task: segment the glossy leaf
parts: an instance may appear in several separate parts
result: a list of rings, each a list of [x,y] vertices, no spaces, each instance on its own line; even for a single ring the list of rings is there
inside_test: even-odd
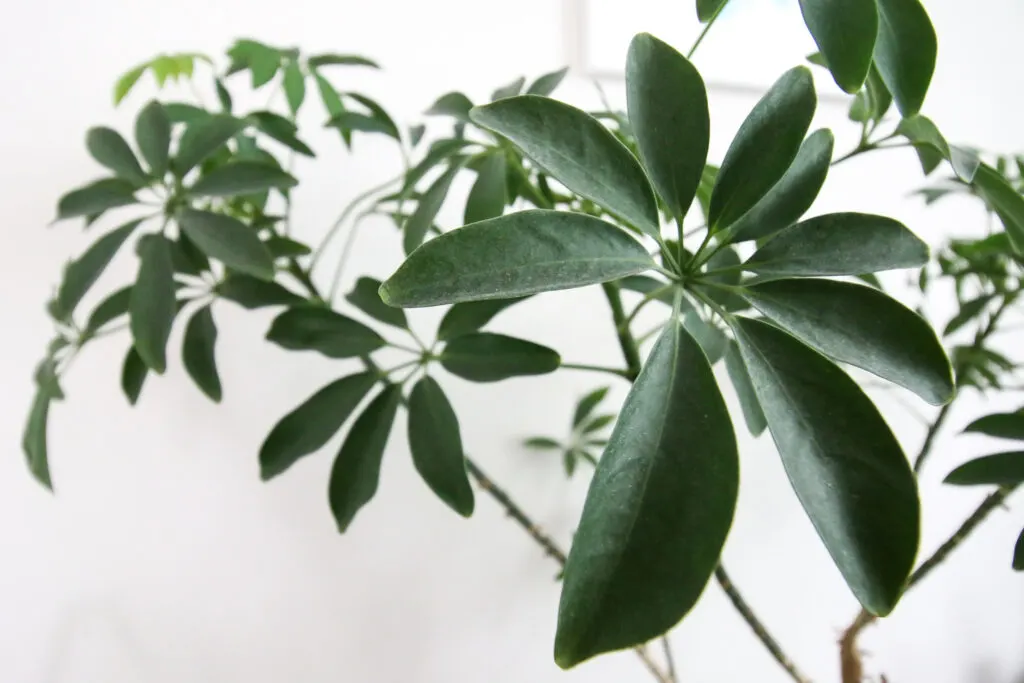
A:
[[[121,385],[130,405],[136,406],[149,370],[133,345],[128,351],[122,364]]]
[[[130,315],[130,327],[136,350],[149,368],[162,375],[166,367],[166,346],[177,310],[170,242],[161,235],[151,235],[139,243],[141,261],[136,281],[131,290],[129,307]]]
[[[527,89],[527,94],[543,96],[550,96],[562,82],[569,71],[569,67],[565,67],[556,71],[545,74],[536,79]]]
[[[779,232],[744,263],[746,269],[764,275],[799,276],[832,275],[857,275],[895,269],[921,267],[928,259],[928,246],[900,223],[892,219],[880,216],[852,213],[825,214],[802,222]]]
[[[837,84],[848,93],[856,93],[865,84],[871,64],[879,23],[878,11],[874,0],[799,0],[804,20]]]
[[[261,478],[266,481],[284,472],[301,458],[320,449],[335,435],[377,382],[377,374],[370,372],[365,372],[338,379],[322,388],[276,423],[262,445],[259,455]]]
[[[459,514],[465,517],[471,516],[474,508],[474,494],[468,478],[458,419],[440,385],[429,376],[424,376],[414,387],[409,397],[408,410],[408,440],[414,464],[422,478],[438,497]]]
[[[114,172],[116,176],[120,177],[135,183],[146,183],[147,177],[127,142],[117,131],[106,127],[93,127],[87,132],[86,145],[89,152],[97,162]]]
[[[286,310],[275,318],[267,335],[268,340],[286,349],[293,350],[313,350],[331,358],[345,358],[365,355],[385,345],[385,340],[372,329],[352,319],[325,308],[309,306],[302,306]]]
[[[985,416],[974,421],[964,429],[964,433],[971,433],[980,434],[996,438],[1024,440],[1024,411],[1015,413],[998,413]]]
[[[514,377],[546,374],[557,370],[561,362],[559,354],[550,348],[531,342],[499,334],[478,332],[457,337],[448,342],[440,356],[442,366],[451,373],[473,382],[494,382]]]
[[[997,171],[986,164],[982,164],[978,169],[974,179],[974,186],[999,217],[1017,253],[1024,254],[1024,197],[1017,193]]]
[[[912,391],[934,406],[948,403],[954,395],[953,375],[949,360],[935,333],[923,318],[897,301],[870,287],[830,280],[800,279],[767,282],[747,287],[742,295],[772,321],[814,349],[835,360],[856,366]]]
[[[216,403],[222,399],[222,388],[216,365],[215,349],[217,337],[217,329],[209,304],[196,311],[188,322],[183,341],[183,363],[189,375],[204,394]]]
[[[705,85],[695,67],[672,47],[650,35],[642,33],[633,38],[628,49],[626,69],[627,105],[630,124],[635,135],[639,154],[655,188],[674,217],[682,218],[691,206],[704,169],[708,150],[710,125]]]
[[[108,233],[94,243],[82,256],[68,264],[65,270],[64,277],[57,294],[58,306],[64,317],[70,317],[80,301],[100,276],[126,240],[142,221],[136,219]]]
[[[504,154],[496,153],[486,157],[479,168],[477,178],[472,187],[467,199],[464,215],[464,223],[468,224],[497,217],[503,213],[507,200],[506,192],[507,184],[506,170],[507,162]]]
[[[696,6],[698,18],[701,23],[705,23],[709,21],[720,12],[728,0],[696,0]]]
[[[713,230],[728,227],[758,204],[783,177],[791,166],[800,150],[816,108],[816,96],[812,77],[808,68],[800,66],[790,70],[774,83],[770,90],[754,107],[738,131],[726,154],[716,179],[710,205],[709,222]]]
[[[192,209],[184,209],[178,216],[178,221],[182,230],[202,252],[209,257],[220,261],[233,270],[266,280],[272,280],[274,276],[274,264],[271,255],[254,230],[237,219],[227,215]]]
[[[434,181],[422,196],[415,210],[403,227],[403,246],[406,254],[410,254],[414,250],[419,247],[436,218],[444,202],[456,176],[462,168],[462,164],[455,160],[441,176]]]
[[[737,317],[732,328],[788,477],[796,494],[853,593],[869,612],[880,616],[890,613],[901,595],[918,549],[920,515],[916,481],[904,454],[881,414],[859,387],[833,363],[784,332],[764,322]]]
[[[933,122],[925,116],[918,114],[902,119],[895,132],[902,135],[917,146],[919,153],[923,151],[921,146],[925,145],[938,152],[942,159],[948,160],[957,176],[966,183],[972,182],[980,164],[979,158],[974,154],[956,147],[951,147]],[[921,156],[923,166],[926,162],[926,157]],[[926,174],[931,171],[925,165]]]
[[[736,392],[741,411],[748,429],[753,436],[760,436],[767,427],[767,422],[748,372],[744,363],[738,346],[735,341],[729,339],[724,356],[727,371],[733,386]]]
[[[574,428],[579,427],[591,414],[596,407],[606,396],[610,387],[602,387],[589,393],[581,399],[577,405],[574,415],[572,424]]]
[[[444,316],[438,328],[437,337],[438,341],[446,341],[455,337],[478,331],[499,313],[510,306],[526,299],[527,296],[507,299],[496,299],[459,303],[451,307]]]
[[[50,474],[48,460],[47,433],[49,409],[53,397],[43,388],[38,388],[33,401],[23,435],[22,446],[30,472],[45,488],[53,490]]]
[[[232,301],[250,310],[279,305],[292,306],[303,303],[304,299],[288,290],[276,282],[268,281],[242,274],[233,273],[216,286],[216,292],[222,297]]]
[[[733,517],[738,487],[738,450],[728,414],[711,370],[697,344],[677,323],[670,324],[654,347],[628,397],[593,478],[565,569],[555,645],[555,662],[567,669],[597,654],[641,644],[669,630],[694,606],[717,565]]]
[[[649,234],[659,235],[657,206],[650,186],[638,161],[610,131],[582,110],[546,97],[528,95],[507,99],[474,109],[471,114],[473,121],[509,139],[540,167],[574,192],[596,203],[625,221]]]
[[[223,146],[244,128],[244,122],[229,115],[219,114],[198,120],[190,124],[181,138],[173,164],[173,169],[180,178]]]
[[[469,114],[473,106],[472,101],[465,95],[459,92],[450,92],[440,97],[425,113],[429,115],[441,115],[450,116],[465,122],[470,122]]]
[[[197,180],[188,191],[192,196],[208,196],[215,197],[236,196],[261,192],[271,189],[287,189],[299,184],[296,178],[278,167],[265,163],[241,160],[229,162],[214,169]]]
[[[935,68],[937,49],[937,38],[933,27],[925,9],[920,0],[876,0],[879,14],[879,29],[874,55],[874,60],[883,81],[893,96],[899,110],[903,116],[911,116],[921,109]]]
[[[329,502],[340,532],[346,531],[357,513],[376,494],[382,459],[387,442],[402,396],[400,386],[390,385],[385,388],[366,408],[356,420],[346,438],[332,468],[329,485]]]
[[[1004,487],[1016,487],[1024,482],[1024,451],[998,453],[981,457],[970,461],[956,468],[945,478],[944,483],[963,486],[982,485],[992,485]]]
[[[169,150],[171,135],[171,124],[162,104],[157,101],[151,101],[138,115],[135,125],[135,138],[142,157],[148,165],[152,176],[159,179],[168,171]]]
[[[137,203],[135,196],[136,187],[131,183],[121,179],[108,178],[99,180],[77,189],[69,192],[60,198],[58,205],[58,220],[100,214],[110,209]]]
[[[289,61],[285,67],[282,84],[289,107],[293,115],[297,114],[305,98],[305,78],[297,62],[293,61]]]
[[[616,279],[652,268],[654,263],[644,248],[624,231],[603,221],[580,214],[535,210],[515,213],[470,225],[441,235],[416,250],[381,287],[381,298],[389,305],[409,308],[487,299],[504,299],[553,290],[569,289]]]
[[[381,322],[398,327],[408,329],[408,322],[404,311],[387,305],[380,299],[379,290],[382,283],[378,280],[368,277],[359,277],[353,289],[346,297],[347,301],[364,313]]]

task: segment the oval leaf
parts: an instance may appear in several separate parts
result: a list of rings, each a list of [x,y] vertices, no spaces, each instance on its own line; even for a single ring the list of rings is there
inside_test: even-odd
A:
[[[288,290],[276,282],[268,281],[237,273],[232,273],[225,280],[218,284],[215,290],[220,296],[236,303],[249,310],[278,305],[293,306],[303,303],[304,299]]]
[[[767,422],[746,367],[743,362],[738,346],[735,341],[729,340],[725,354],[725,360],[727,371],[736,393],[745,422],[751,434],[756,437],[763,433],[767,426]]]
[[[456,304],[450,308],[442,319],[437,332],[437,340],[444,341],[479,330],[498,314],[510,306],[526,299],[528,297],[520,297],[509,299],[497,299],[462,303]]]
[[[473,121],[509,139],[544,170],[574,192],[593,201],[630,224],[652,235],[659,235],[658,211],[651,188],[638,161],[611,132],[584,111],[549,98],[529,95],[510,98],[474,109],[471,114]]]
[[[429,376],[425,376],[413,387],[408,404],[408,439],[415,467],[423,479],[439,498],[459,514],[465,517],[471,516],[474,508],[474,495],[468,478],[458,419],[439,384]]]
[[[297,114],[305,98],[305,78],[300,69],[298,64],[294,61],[289,61],[284,70],[283,83],[283,87],[289,107],[293,115]]]
[[[594,475],[565,569],[555,646],[555,661],[565,669],[603,652],[641,644],[669,630],[694,606],[716,566],[733,517],[738,487],[738,452],[727,410],[710,368],[700,348],[676,322],[663,332],[630,392]]]
[[[184,176],[193,168],[224,145],[233,137],[244,128],[244,122],[224,113],[203,118],[190,123],[181,138],[173,165],[175,173],[180,177]]]
[[[215,349],[217,337],[217,328],[209,304],[197,310],[190,319],[185,332],[183,343],[183,363],[189,375],[204,394],[216,403],[222,399],[222,388],[216,365]]]
[[[233,161],[216,168],[199,179],[187,192],[194,196],[234,196],[262,192],[273,188],[282,189],[294,187],[298,182],[293,176],[279,168],[266,163],[251,161]]]
[[[61,197],[58,203],[58,220],[84,216],[93,216],[104,212],[110,209],[137,203],[135,196],[136,187],[131,183],[121,179],[110,178],[99,180],[67,193]]]
[[[881,616],[889,613],[898,601],[914,561],[919,541],[919,503],[915,479],[903,452],[882,416],[861,389],[832,362],[769,323],[736,317],[732,325],[743,358],[791,484],[818,533],[855,596],[869,612]]]
[[[994,485],[1004,487],[1016,487],[1024,482],[1024,451],[1000,453],[986,456],[972,460],[955,469],[945,478],[944,483],[963,486],[980,485]]]
[[[794,225],[780,232],[750,257],[744,265],[746,269],[762,275],[803,276],[838,275],[857,275],[901,268],[919,267],[928,261],[928,246],[901,224],[893,219],[880,216],[852,213],[839,213],[820,216]]]
[[[974,421],[964,429],[964,433],[973,433],[985,435],[996,438],[1024,440],[1024,411],[1015,413],[1001,413],[988,415]]]
[[[123,362],[121,380],[121,385],[130,405],[136,405],[149,369],[133,345],[128,351]]]
[[[378,380],[377,375],[371,372],[365,372],[338,379],[322,388],[280,420],[274,427],[261,446],[259,457],[262,479],[266,481],[284,472],[301,458],[322,448],[341,428]]]
[[[272,280],[274,276],[274,262],[268,250],[258,237],[255,230],[247,226],[237,219],[227,215],[191,209],[185,209],[178,214],[178,221],[182,230],[197,247],[209,257],[219,260],[231,269],[265,280]]]
[[[561,83],[569,71],[569,67],[565,67],[559,70],[545,74],[536,79],[527,89],[527,94],[543,96],[550,96]]]
[[[879,29],[874,55],[874,60],[883,81],[891,93],[902,115],[907,116],[915,114],[921,109],[935,68],[937,49],[937,38],[927,12],[919,0],[876,0],[879,14]]]
[[[811,347],[835,360],[856,366],[912,391],[934,406],[948,403],[955,393],[951,364],[934,331],[919,315],[883,293],[869,287],[839,281],[808,279],[766,282],[746,288],[742,296],[775,323]]]
[[[68,264],[57,296],[58,306],[64,317],[70,317],[81,299],[98,279],[125,241],[142,221],[136,219],[108,233],[94,243],[80,258]]]
[[[1009,238],[1018,254],[1024,254],[1024,198],[1011,187],[1001,174],[986,164],[982,164],[977,170],[973,184],[976,189],[980,191],[983,198],[999,217]]]
[[[442,366],[451,373],[468,380],[478,382],[495,382],[513,377],[546,374],[557,370],[561,362],[559,354],[550,348],[527,341],[503,335],[480,332],[461,336],[449,341],[440,356]]]
[[[473,185],[467,199],[464,215],[464,222],[468,224],[501,216],[504,210],[507,200],[507,163],[504,154],[497,153],[489,155],[485,158],[479,169],[477,179]]]
[[[356,420],[347,436],[333,465],[329,483],[329,502],[340,532],[345,532],[358,512],[375,494],[378,484],[382,458],[398,407],[402,399],[401,386],[389,385],[371,402]]]
[[[159,179],[165,174],[168,168],[168,164],[171,129],[171,124],[162,104],[156,101],[152,101],[140,111],[135,124],[135,133],[136,141],[142,156],[148,165],[153,176]]]
[[[166,346],[177,310],[170,242],[161,235],[150,235],[140,242],[139,249],[141,260],[137,278],[131,290],[129,307],[130,315],[130,326],[136,350],[149,368],[162,375],[166,367]]]
[[[372,329],[352,319],[325,308],[309,306],[290,309],[275,317],[266,339],[288,350],[313,350],[331,358],[344,358],[365,355],[385,345],[385,340]]]
[[[368,277],[361,277],[357,280],[354,289],[345,297],[350,303],[364,313],[381,322],[398,327],[408,329],[408,322],[404,311],[387,305],[380,299],[379,290],[382,283],[378,280]]]
[[[871,67],[879,21],[875,0],[799,0],[804,20],[837,84],[848,93],[856,93],[864,85]]]
[[[86,145],[89,152],[97,162],[114,172],[118,177],[126,179],[134,183],[145,183],[148,179],[129,145],[117,131],[106,127],[94,127],[87,132]]]
[[[510,298],[547,291],[567,289],[599,283],[639,273],[654,266],[654,262],[642,246],[622,230],[601,220],[580,214],[536,210],[520,212],[473,224],[444,234],[432,240],[413,253],[383,285],[380,294],[385,303],[403,308],[429,306],[466,301]]]
[[[812,75],[807,68],[801,66],[790,70],[780,78],[754,107],[741,126],[729,148],[718,173],[712,194],[709,212],[709,223],[713,231],[727,227],[740,218],[759,202],[780,180],[791,166],[800,149],[816,108],[816,97]]]
[[[459,160],[454,160],[445,172],[433,182],[420,199],[416,209],[406,222],[403,228],[403,247],[407,255],[420,246],[430,228],[433,224],[446,198],[455,177],[462,168],[464,163]]]

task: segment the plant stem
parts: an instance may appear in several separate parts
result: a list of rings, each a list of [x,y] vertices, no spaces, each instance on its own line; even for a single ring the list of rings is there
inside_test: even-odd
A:
[[[628,381],[631,381],[630,371],[626,370],[586,364],[567,363],[563,363],[559,366],[564,369],[568,369],[585,371],[600,372],[615,375]]]
[[[723,10],[727,3],[727,0],[720,3],[718,8],[709,20],[687,54],[687,59],[691,61],[696,51]]]
[[[745,600],[735,587],[723,566],[719,565],[715,571],[715,578],[734,606],[764,646],[791,678],[798,683],[809,683],[810,679],[805,676],[793,663],[761,622]]]
[[[322,257],[326,248],[351,214],[361,203],[373,195],[386,189],[395,183],[403,179],[405,174],[403,173],[367,190],[356,197],[345,208],[335,221],[313,254],[309,270],[312,271]]]
[[[666,635],[661,638],[664,654],[668,669],[668,677],[672,683],[678,683],[678,676],[676,670],[670,642],[667,635]]]
[[[927,430],[923,444],[914,462],[914,470],[915,474],[919,474],[924,464],[931,452],[936,436],[943,425],[949,414],[953,401],[945,404]]]
[[[611,310],[614,324],[621,349],[627,365],[628,378],[634,381],[639,374],[642,365],[637,344],[629,331],[618,285],[613,282],[606,282],[602,286]]]

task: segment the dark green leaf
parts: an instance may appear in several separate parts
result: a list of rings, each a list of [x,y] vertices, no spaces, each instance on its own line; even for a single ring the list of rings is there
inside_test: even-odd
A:
[[[390,385],[383,389],[355,421],[332,467],[329,485],[329,502],[340,532],[346,531],[358,511],[375,495],[378,484],[383,453],[402,397],[400,386]]]
[[[848,93],[855,93],[864,85],[870,68],[879,24],[878,11],[874,0],[799,0],[805,22],[820,50],[837,84]]]
[[[223,112],[230,114],[233,108],[232,97],[220,78],[215,79],[215,88],[219,104],[220,104]]]
[[[471,145],[478,144],[468,140],[458,139],[447,139],[434,142],[423,159],[407,172],[403,185],[403,193],[409,193],[420,180],[432,169],[439,164],[456,155],[466,147]]]
[[[468,380],[478,382],[494,382],[514,377],[545,374],[556,371],[561,363],[560,355],[550,348],[527,341],[498,334],[478,332],[457,337],[448,342],[440,356],[442,366],[451,373]]]
[[[712,230],[728,227],[757,205],[784,176],[795,160],[808,129],[816,108],[816,96],[812,77],[808,68],[800,66],[790,70],[779,79],[755,106],[741,126],[727,152],[717,177],[711,201],[709,217]]]
[[[544,437],[533,437],[524,441],[524,445],[528,448],[535,450],[561,450],[562,447],[560,443],[552,439]]]
[[[216,403],[222,399],[222,388],[216,365],[215,348],[217,336],[217,329],[209,304],[196,311],[188,322],[183,341],[183,363],[189,375],[204,394]]]
[[[559,70],[545,74],[536,79],[527,89],[527,94],[543,96],[550,96],[561,83],[564,79],[568,72],[569,67],[565,67]]]
[[[105,178],[94,182],[70,192],[61,197],[58,204],[58,220],[100,214],[109,209],[138,203],[133,193],[137,190],[133,184],[121,179]]]
[[[353,289],[346,297],[350,303],[364,313],[381,322],[398,327],[408,329],[408,322],[404,311],[387,305],[381,300],[378,292],[382,283],[376,279],[368,277],[359,277]]]
[[[385,134],[399,140],[398,134],[390,125],[371,116],[362,113],[350,111],[343,111],[330,119],[326,125],[330,127],[335,127],[345,131],[353,131]]]
[[[86,336],[91,336],[109,322],[128,313],[130,303],[132,287],[128,286],[117,290],[102,301],[90,315],[85,330]]]
[[[683,326],[696,341],[703,351],[709,363],[714,365],[724,356],[728,339],[723,331],[714,324],[704,320],[694,309],[683,315]]]
[[[39,388],[35,395],[23,435],[22,445],[29,469],[35,478],[48,489],[53,489],[48,464],[47,431],[48,416],[50,404],[53,397],[43,388]]]
[[[168,160],[171,132],[171,124],[163,106],[157,101],[152,101],[140,111],[135,124],[135,139],[142,156],[148,165],[152,176],[158,179],[163,177],[168,168]]]
[[[670,306],[674,305],[675,294],[673,288],[665,288],[670,284],[649,276],[639,275],[625,277],[617,283],[622,289],[640,293],[648,296],[654,292],[660,292],[654,299]],[[688,308],[688,304],[684,301],[684,308]]]
[[[311,69],[334,65],[361,66],[379,69],[379,65],[375,62],[367,58],[355,55],[346,55],[325,53],[313,56],[308,59],[308,64]]]
[[[609,391],[609,387],[602,387],[591,392],[582,398],[577,405],[574,415],[572,424],[574,428],[578,427],[585,419],[589,417],[598,404],[603,400]]]
[[[989,303],[994,299],[994,295],[985,295],[969,301],[961,306],[959,311],[949,322],[946,326],[943,332],[943,336],[949,336],[977,317],[984,313]]]
[[[583,434],[590,434],[599,431],[615,421],[616,417],[615,415],[608,414],[598,416],[589,421],[584,425],[582,430]]]
[[[166,367],[166,346],[177,310],[170,243],[163,235],[150,235],[140,242],[139,248],[141,260],[137,278],[130,295],[130,326],[136,350],[149,368],[162,375]]]
[[[89,152],[97,162],[114,172],[117,176],[138,184],[143,184],[147,182],[147,176],[141,167],[129,145],[119,133],[112,129],[105,127],[94,127],[87,132],[86,143]]]
[[[171,102],[163,105],[166,114],[171,124],[180,123],[184,123],[190,125],[198,121],[208,118],[212,115],[204,109],[190,104],[177,102]]]
[[[464,165],[458,161],[453,161],[446,171],[432,183],[421,198],[415,210],[403,227],[403,246],[406,254],[410,254],[414,250],[421,245],[427,233],[434,222],[446,198],[452,183]]]
[[[414,464],[422,478],[438,497],[459,514],[465,517],[471,516],[474,508],[474,495],[468,478],[458,419],[442,389],[435,380],[425,375],[413,388],[408,402],[408,440]]]
[[[272,280],[274,276],[274,266],[273,259],[265,246],[259,239],[255,231],[237,219],[227,215],[185,208],[178,216],[178,221],[181,228],[202,252],[211,258],[217,259],[234,270],[266,280]]]
[[[309,157],[315,157],[314,151],[296,136],[297,127],[287,119],[270,112],[255,112],[249,115],[249,119],[253,121],[258,129],[269,137],[294,151]]]
[[[1024,571],[1024,531],[1023,529],[1016,543],[1013,557],[1012,568],[1017,571]]]
[[[877,122],[881,120],[889,110],[892,104],[892,95],[882,80],[877,68],[873,63],[866,84],[867,91],[869,95],[872,107],[872,119]]]
[[[1024,197],[1017,193],[997,171],[986,164],[982,164],[978,169],[974,179],[974,186],[992,209],[999,217],[1017,253],[1024,254]]]
[[[339,379],[325,386],[280,420],[273,428],[261,447],[259,457],[262,479],[266,481],[284,472],[302,457],[320,449],[337,433],[377,381],[376,373],[364,372]]]
[[[839,213],[820,216],[794,225],[780,232],[745,262],[745,269],[764,275],[801,276],[830,275],[856,275],[887,270],[922,266],[928,259],[928,246],[900,223],[887,217],[853,213]]]
[[[149,370],[133,345],[128,351],[123,362],[121,380],[121,385],[130,405],[136,405]]]
[[[115,84],[114,93],[114,103],[116,107],[130,92],[143,74],[149,67],[149,62],[138,66],[122,75]]]
[[[344,358],[365,355],[383,346],[386,342],[374,330],[352,319],[325,308],[305,306],[286,310],[275,318],[267,335],[268,340],[288,350],[313,350],[331,358]]]
[[[370,111],[370,117],[381,126],[381,131],[398,141],[401,141],[401,136],[397,125],[384,108],[379,105],[376,101],[366,96],[354,92],[350,92],[346,95],[355,100]]]
[[[426,131],[426,126],[422,124],[409,127],[409,135],[411,146],[416,147],[422,139]]]
[[[485,325],[496,315],[510,306],[526,299],[527,296],[507,299],[496,299],[459,303],[451,307],[442,319],[437,332],[437,340],[446,341],[462,335],[477,331]]]
[[[497,153],[486,156],[478,171],[478,176],[468,196],[464,214],[464,222],[468,224],[497,217],[503,214],[507,199],[506,194],[507,179],[506,175],[507,161],[503,154]]]
[[[727,311],[731,312],[740,311],[748,308],[747,302],[727,287],[736,287],[740,284],[741,272],[740,267],[741,259],[734,247],[726,247],[718,250],[707,262],[705,267],[707,272],[701,279],[706,283],[716,283],[717,286],[702,286],[698,289],[706,296],[718,304]]]
[[[244,122],[226,114],[218,114],[201,119],[189,124],[179,143],[177,154],[173,163],[173,170],[179,177],[183,177],[193,168],[219,149],[244,128]]]
[[[520,77],[512,82],[495,90],[491,97],[492,101],[520,95],[524,86],[526,81],[525,77]]]
[[[276,282],[268,281],[238,273],[232,273],[222,282],[217,285],[216,292],[222,297],[232,301],[250,310],[279,305],[294,306],[303,303],[304,299],[288,290]]]
[[[970,461],[960,466],[954,470],[945,478],[944,483],[963,486],[978,485],[993,485],[1005,487],[1016,487],[1024,482],[1024,451],[998,453],[982,457]]]
[[[698,18],[701,23],[705,23],[709,21],[720,12],[728,0],[696,0],[696,6]]]
[[[657,191],[674,217],[681,219],[691,206],[703,173],[707,156],[710,125],[705,85],[698,72],[688,60],[670,46],[648,34],[638,34],[630,44],[627,57],[626,74],[629,121],[635,134],[640,157]],[[646,186],[637,185],[637,192],[642,189],[646,198]]]
[[[653,261],[643,247],[625,232],[608,223],[580,214],[536,210],[516,213],[477,223],[441,235],[416,250],[381,287],[381,298],[390,305],[408,308],[487,299],[504,299],[547,291],[574,288],[621,278],[653,268]]]
[[[65,396],[60,384],[60,379],[57,373],[57,362],[51,357],[47,357],[37,365],[34,375],[34,380],[37,387],[41,390],[46,392],[52,399],[63,400]]]
[[[751,434],[756,437],[761,435],[767,427],[767,422],[739,349],[735,341],[730,340],[724,357],[728,374],[735,390],[745,422]]]
[[[919,0],[877,0],[879,15],[879,30],[874,55],[874,60],[883,81],[892,94],[902,115],[911,116],[920,110],[926,95],[935,67],[937,48],[936,34],[925,9]]]
[[[293,187],[299,183],[293,176],[277,167],[266,163],[240,160],[242,161],[232,161],[217,167],[197,180],[188,191],[192,196],[234,196],[261,192],[272,188],[281,189]]]
[[[694,606],[716,566],[733,517],[738,487],[738,454],[732,427],[714,376],[696,342],[676,323],[670,323],[653,349],[625,404],[595,473],[566,565],[555,645],[555,661],[565,669],[597,654],[642,644],[670,629]]]
[[[964,429],[964,433],[973,433],[985,435],[996,438],[1024,440],[1024,411],[1014,413],[1001,413],[993,414],[977,419]]]
[[[108,233],[97,241],[78,259],[68,264],[57,296],[58,306],[64,318],[70,317],[81,299],[98,279],[122,245],[132,232],[142,221],[136,219]]]
[[[949,160],[954,171],[960,179],[967,183],[972,182],[977,171],[980,161],[977,155],[962,149],[950,146],[935,124],[925,116],[918,114],[902,119],[895,132],[902,135],[916,145],[926,175],[935,169],[931,157],[921,153],[929,151],[937,152],[940,159]],[[922,148],[923,144],[929,146]]]
[[[252,89],[258,89],[271,81],[277,73],[281,65],[281,53],[276,49],[257,43],[253,43],[252,48],[247,55],[247,63],[252,75]]]
[[[474,107],[472,102],[465,94],[458,92],[450,92],[440,97],[425,113],[428,115],[443,115],[453,117],[461,121],[470,122],[469,112]]]
[[[305,78],[297,62],[293,61],[289,61],[285,67],[283,79],[283,87],[289,107],[293,115],[297,114],[305,98]]]
[[[784,332],[764,322],[737,317],[732,325],[741,353],[791,483],[804,508],[855,596],[869,612],[880,616],[890,613],[901,595],[918,549],[920,516],[916,482],[902,449],[877,409],[858,386],[833,363]]]
[[[309,246],[296,240],[278,235],[273,235],[266,239],[264,243],[268,250],[274,258],[290,258],[309,255],[313,251]]]
[[[954,386],[950,363],[934,332],[925,320],[895,300],[872,288],[854,284],[829,280],[803,279],[767,282],[748,287],[742,296],[772,321],[811,347],[835,360],[856,366],[910,390],[932,405],[943,405],[953,398]]]

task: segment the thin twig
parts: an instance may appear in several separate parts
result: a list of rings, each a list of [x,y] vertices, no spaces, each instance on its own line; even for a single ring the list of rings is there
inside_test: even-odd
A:
[[[670,642],[667,635],[661,637],[661,641],[668,670],[669,679],[674,683],[678,683],[679,679],[676,670]]]

